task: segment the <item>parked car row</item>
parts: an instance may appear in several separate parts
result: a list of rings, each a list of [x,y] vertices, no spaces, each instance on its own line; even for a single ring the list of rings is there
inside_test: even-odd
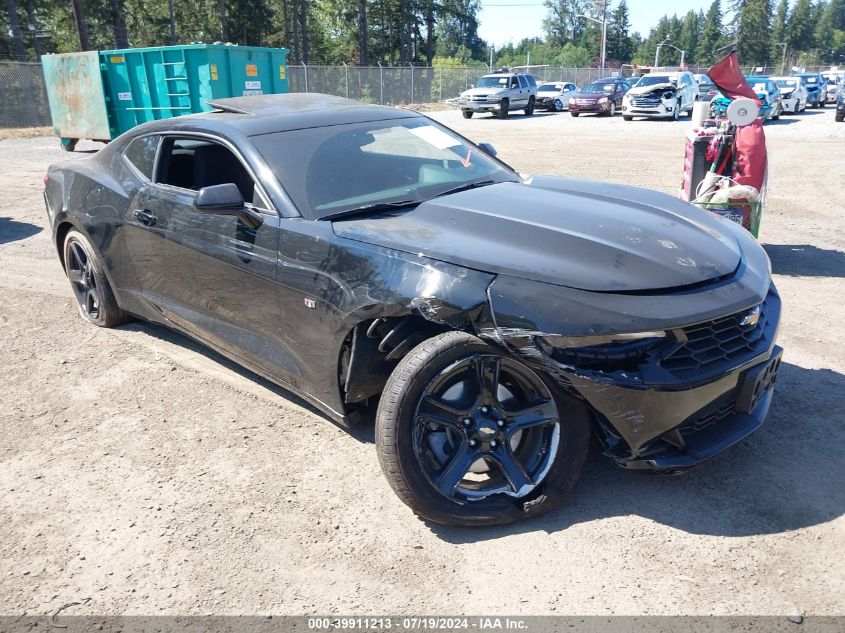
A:
[[[556,112],[569,111],[573,118],[585,113],[613,116],[620,110],[625,121],[641,118],[663,118],[676,120],[691,113],[696,100],[709,101],[711,105],[711,116],[722,117],[731,101],[723,96],[706,74],[695,75],[686,71],[648,73],[638,78],[606,77],[592,81],[580,89],[573,82],[555,81],[538,83],[530,73],[508,72],[503,70],[483,77],[470,89],[462,93],[458,99],[464,118],[471,118],[474,114],[487,112],[504,119],[517,109],[529,116],[537,109]],[[762,103],[760,117],[776,120],[784,113],[796,114],[810,107],[824,107],[826,103],[836,103],[844,91],[845,73],[831,72],[827,73],[798,73],[782,77],[751,76],[747,78]]]

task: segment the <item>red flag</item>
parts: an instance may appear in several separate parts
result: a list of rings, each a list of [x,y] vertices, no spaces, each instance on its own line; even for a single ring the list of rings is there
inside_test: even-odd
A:
[[[719,90],[727,97],[734,101],[737,97],[746,97],[753,100],[759,105],[761,104],[760,100],[746,80],[740,69],[738,57],[736,52],[732,52],[719,62],[710,68],[707,74]]]

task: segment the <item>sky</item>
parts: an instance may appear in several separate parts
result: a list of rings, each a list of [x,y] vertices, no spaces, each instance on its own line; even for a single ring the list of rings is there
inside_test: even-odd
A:
[[[482,38],[498,47],[506,44],[512,40],[515,44],[525,37],[542,36],[542,22],[548,12],[542,0],[481,0],[479,34]],[[631,24],[631,32],[639,31],[642,35],[647,35],[649,31],[663,15],[676,13],[680,15],[687,13],[690,9],[706,11],[713,0],[674,0],[670,2],[662,2],[658,0],[627,0]],[[614,7],[616,2],[609,0],[608,7]]]

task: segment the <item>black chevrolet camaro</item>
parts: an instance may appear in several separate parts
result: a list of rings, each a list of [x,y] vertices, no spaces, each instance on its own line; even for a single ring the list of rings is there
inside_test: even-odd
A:
[[[45,199],[57,250],[84,319],[107,328],[137,317],[174,328],[310,401],[334,421],[353,421],[376,404],[376,442],[382,469],[394,491],[419,515],[441,524],[468,525],[499,523],[539,514],[557,505],[574,486],[594,432],[606,453],[622,467],[675,472],[719,453],[761,426],[769,408],[781,353],[775,342],[781,306],[765,252],[743,228],[664,194],[616,184],[549,177],[523,178],[497,159],[490,145],[476,145],[418,113],[321,95],[288,95],[220,99],[212,112],[143,124],[118,138],[97,154],[51,166],[46,179]]]

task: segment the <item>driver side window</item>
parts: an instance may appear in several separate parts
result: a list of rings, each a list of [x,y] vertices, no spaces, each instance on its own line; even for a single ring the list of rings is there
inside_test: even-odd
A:
[[[182,137],[169,137],[164,140],[159,156],[155,177],[156,183],[197,191],[205,187],[222,184],[233,183],[238,187],[245,202],[255,207],[264,208],[268,206],[259,194],[252,178],[238,157],[222,144],[202,138]]]

